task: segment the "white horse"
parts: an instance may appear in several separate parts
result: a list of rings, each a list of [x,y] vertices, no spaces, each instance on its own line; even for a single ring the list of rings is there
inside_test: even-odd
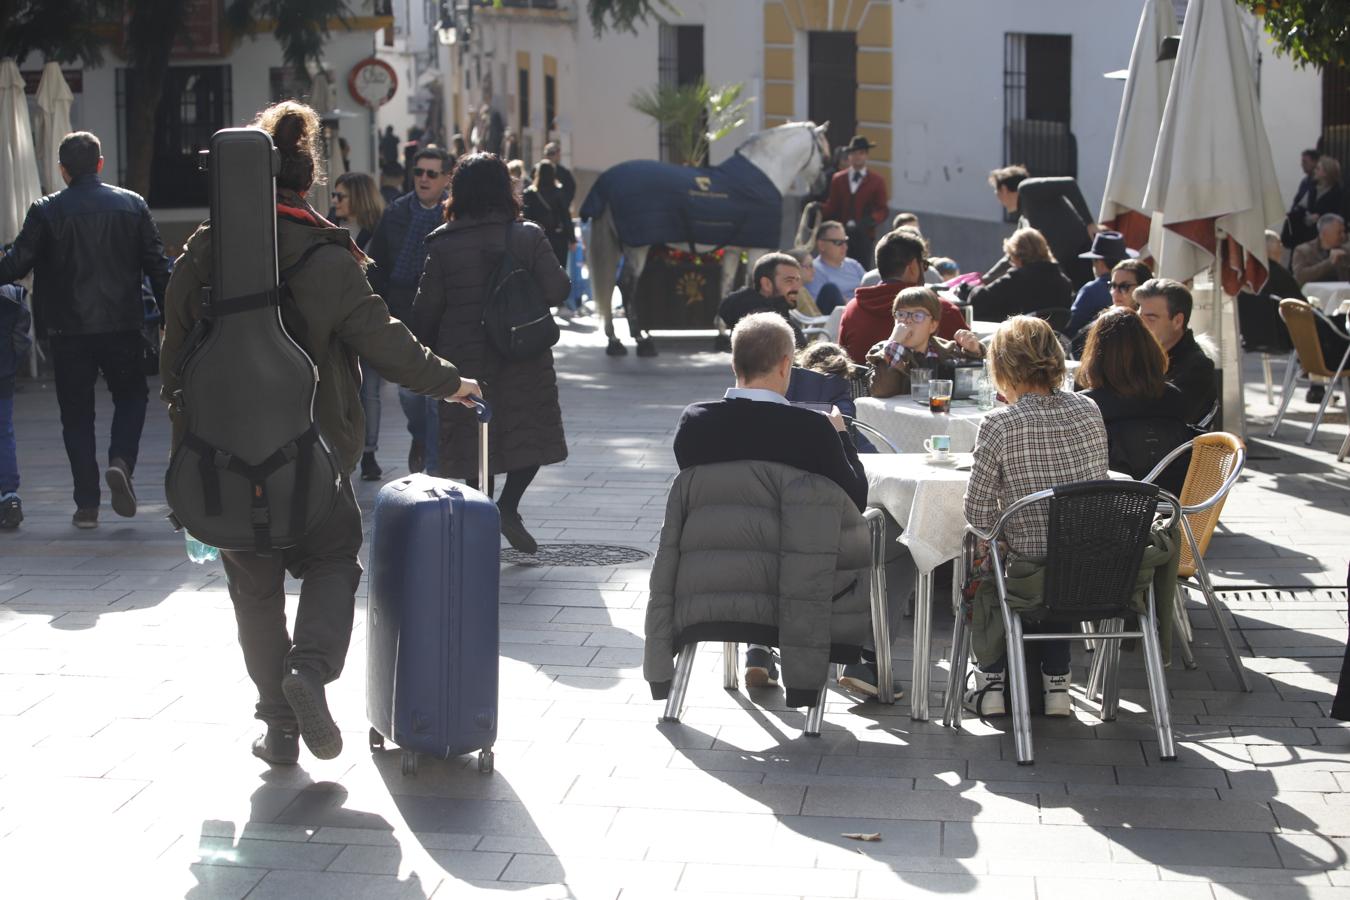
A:
[[[626,299],[631,337],[636,341],[638,356],[655,356],[656,350],[649,333],[642,328],[635,314],[635,289],[647,258],[649,246],[629,246],[622,243],[615,227],[613,210],[607,207],[593,219],[587,252],[592,291],[608,339],[607,354],[613,356],[625,355],[628,351],[615,335],[612,312],[612,298],[619,259],[623,257]],[[756,133],[737,148],[737,152],[762,172],[781,194],[809,192],[822,172],[830,150],[825,134],[828,123],[818,126],[810,122],[794,122]],[[741,250],[746,251],[750,268],[764,254],[779,249],[775,247],[740,248],[727,246],[722,263],[723,296],[729,292],[739,265]],[[696,251],[703,253],[716,249],[712,245],[696,244]]]

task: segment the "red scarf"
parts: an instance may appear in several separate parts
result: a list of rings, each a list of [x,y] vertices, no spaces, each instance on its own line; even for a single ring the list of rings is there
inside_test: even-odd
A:
[[[277,216],[311,227],[326,228],[339,228],[335,224],[330,222],[307,205],[295,206],[279,201],[276,205]],[[349,232],[347,238],[348,247],[356,261],[364,266],[368,261],[368,257],[356,245]]]

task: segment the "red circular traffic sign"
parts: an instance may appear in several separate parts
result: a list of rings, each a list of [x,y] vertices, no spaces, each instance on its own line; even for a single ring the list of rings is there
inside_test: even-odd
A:
[[[357,102],[371,108],[378,108],[391,100],[397,90],[398,80],[394,69],[385,61],[372,57],[359,61],[351,70],[348,79],[349,92]]]

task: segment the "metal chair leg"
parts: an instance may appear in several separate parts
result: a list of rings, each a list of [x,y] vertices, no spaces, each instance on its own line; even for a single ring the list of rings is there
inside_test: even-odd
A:
[[[1272,362],[1271,355],[1267,353],[1260,353],[1263,369],[1264,380],[1268,404],[1273,405],[1274,401],[1273,396],[1273,381]]]
[[[1091,634],[1095,633],[1095,623],[1084,619],[1080,624],[1081,631],[1085,634]],[[1084,642],[1087,652],[1095,652],[1099,642],[1089,639]]]
[[[870,598],[873,630],[873,641],[877,659],[878,679],[878,702],[894,705],[895,700],[890,629],[888,614],[885,562],[886,544],[885,517],[880,509],[870,508],[863,514],[868,523],[871,542]]]
[[[804,728],[804,735],[808,737],[820,737],[827,694],[827,689],[829,682],[837,678],[837,673],[834,665],[830,665],[827,670],[826,684],[822,685],[815,706],[808,711]]]
[[[1296,352],[1292,352],[1286,362],[1285,374],[1280,405],[1278,412],[1268,436],[1274,439],[1281,424],[1293,395],[1294,384],[1298,370],[1297,357]]]
[[[1303,443],[1309,447],[1312,443],[1338,386],[1337,380],[1333,379],[1327,383],[1323,398],[1308,435]]]
[[[1194,658],[1192,644],[1194,639],[1193,632],[1185,604],[1186,592],[1179,584],[1175,590],[1172,608],[1172,613],[1174,625],[1174,634],[1184,666],[1187,670],[1194,670],[1198,668]]]
[[[1350,434],[1348,434],[1345,440],[1342,444],[1338,452],[1337,457],[1337,462],[1343,462],[1348,454],[1350,454]]]
[[[1006,670],[1012,695],[1012,711],[1016,757],[1019,765],[1033,765],[1034,757],[1029,706],[1028,681],[1023,643],[1023,632],[1020,617],[1015,613],[1005,619],[1010,619],[1008,631]]]
[[[1107,642],[1102,679],[1101,717],[1103,721],[1114,721],[1118,716],[1119,700],[1120,670],[1122,643],[1118,638]],[[1113,634],[1124,630],[1124,620],[1118,618],[1110,621],[1108,629]]]
[[[697,644],[692,642],[682,646],[676,663],[674,676],[662,720],[663,722],[678,723],[683,713],[685,698],[691,675]]]
[[[1350,424],[1350,377],[1342,378],[1343,388],[1343,396],[1346,406],[1347,424]],[[1349,433],[1343,442],[1338,452],[1337,457],[1338,462],[1344,461],[1345,458],[1350,451],[1350,435]]]
[[[724,679],[724,689],[731,691],[737,690],[739,686],[739,675],[737,661],[739,646],[737,642],[724,642],[723,647]]]
[[[960,727],[964,686],[968,669],[969,628],[966,622],[966,611],[964,606],[957,611],[952,637],[948,678],[945,697],[943,723],[947,727]]]
[[[1155,596],[1151,585],[1148,590],[1148,613],[1141,617],[1143,640],[1144,660],[1159,747],[1160,758],[1165,761],[1175,761],[1176,755],[1170,718],[1170,702],[1163,669],[1159,635],[1157,629]]]
[[[1086,687],[1086,696],[1089,701],[1094,701],[1102,694],[1103,675],[1108,664],[1113,641],[1103,639],[1096,641],[1097,649],[1090,664],[1088,681]],[[1107,634],[1112,631],[1111,620],[1101,620],[1094,625],[1097,634]]]

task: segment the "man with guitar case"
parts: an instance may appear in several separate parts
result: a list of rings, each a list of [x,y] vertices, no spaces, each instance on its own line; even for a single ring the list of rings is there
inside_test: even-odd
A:
[[[165,491],[175,518],[197,538],[220,547],[246,667],[260,695],[255,715],[268,726],[252,752],[271,764],[295,764],[300,736],[316,758],[331,759],[342,750],[341,734],[328,709],[324,686],[340,675],[351,638],[362,534],[360,513],[349,481],[365,446],[358,355],[387,379],[429,396],[470,403],[479,386],[420,344],[372,291],[364,275],[365,258],[345,230],[326,221],[309,206],[304,195],[321,174],[317,169],[319,120],[310,107],[288,100],[262,111],[251,128],[222,130],[213,137],[209,170],[211,219],[190,238],[172,276],[166,296],[165,339],[161,354],[162,395],[173,419],[173,448]],[[286,628],[284,581],[287,570],[302,583],[293,636]]]

